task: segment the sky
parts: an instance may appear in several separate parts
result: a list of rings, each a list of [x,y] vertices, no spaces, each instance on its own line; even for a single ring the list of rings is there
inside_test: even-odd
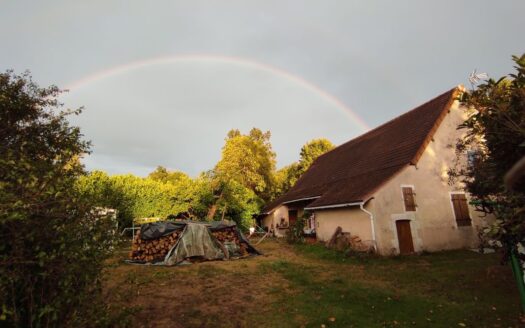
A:
[[[14,69],[17,74],[30,69],[34,80],[42,86],[53,84],[69,90],[60,100],[69,108],[85,107],[83,113],[71,119],[72,124],[80,126],[85,138],[92,141],[92,153],[83,160],[89,170],[101,169],[113,174],[131,173],[144,176],[160,165],[195,176],[212,168],[219,159],[227,132],[234,128],[246,133],[253,127],[271,131],[271,140],[279,168],[297,160],[301,146],[311,139],[324,137],[338,145],[415,107],[461,83],[470,88],[468,76],[475,69],[496,78],[512,72],[512,56],[525,52],[524,1],[326,1],[198,1],[97,1],[51,1],[0,0],[0,70]]]

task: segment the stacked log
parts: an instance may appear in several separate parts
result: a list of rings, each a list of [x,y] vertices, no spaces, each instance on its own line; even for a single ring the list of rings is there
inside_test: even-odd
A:
[[[239,246],[240,250],[242,256],[248,255],[248,245],[240,240],[236,230],[236,228],[223,228],[225,229],[217,230],[212,232],[213,236],[220,242],[222,243],[227,242],[233,242]]]
[[[226,241],[230,242],[234,242],[238,244],[239,244],[239,239],[237,234],[234,228],[225,228],[220,230],[212,231],[212,235],[218,240],[222,243]]]
[[[362,241],[360,237],[355,235],[350,238],[350,247],[354,250],[360,252],[371,252],[373,251],[373,247],[370,245]]]
[[[343,232],[341,227],[337,227],[332,236],[330,240],[326,243],[326,247],[335,249],[341,251],[345,251],[348,249],[358,252],[373,252],[374,250],[373,246],[369,243],[363,241],[360,237],[356,235],[352,235],[348,232]]]
[[[248,251],[248,245],[246,243],[242,242],[240,244],[240,251],[242,256],[247,256],[249,254]]]
[[[176,244],[179,237],[182,231],[176,231],[168,235],[161,237],[157,239],[145,240],[141,238],[140,231],[138,231],[133,240],[132,244],[132,248],[129,255],[130,259],[140,261],[151,262],[158,261],[162,261],[170,249]]]
[[[170,234],[157,239],[145,240],[141,238],[140,230],[137,232],[132,242],[132,247],[129,254],[129,258],[136,261],[151,262],[162,261],[165,257],[170,249],[176,244],[183,230],[179,231],[176,231]],[[220,230],[212,231],[212,235],[221,243],[228,242],[232,242],[238,245],[242,256],[248,255],[248,245],[240,240],[237,232],[235,228],[226,228]]]

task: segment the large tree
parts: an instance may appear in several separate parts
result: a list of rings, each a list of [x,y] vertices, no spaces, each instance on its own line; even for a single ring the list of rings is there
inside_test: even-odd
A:
[[[507,189],[504,184],[504,177],[511,167],[525,156],[525,54],[520,57],[514,57],[516,72],[498,80],[491,79],[477,86],[474,90],[464,93],[461,100],[467,109],[468,119],[459,127],[467,132],[466,137],[458,142],[457,149],[459,156],[468,153],[468,165],[464,165],[450,172],[452,178],[461,177],[479,210],[489,213],[493,213],[496,217],[496,223],[487,231],[491,238],[495,238],[505,245],[507,250],[513,249],[517,243],[525,241],[525,182],[518,183],[513,190]]]
[[[274,191],[274,195],[277,196],[289,190],[308,169],[317,158],[335,147],[330,141],[324,138],[313,139],[301,147],[299,161],[293,163],[280,169],[276,172],[275,179],[276,181]]]
[[[78,195],[73,187],[75,181],[85,173],[78,157],[89,152],[89,142],[83,141],[79,128],[69,125],[67,115],[78,114],[79,110],[63,110],[57,99],[61,91],[56,87],[41,88],[32,81],[29,74],[17,75],[9,71],[0,75],[0,301],[0,325],[17,327],[86,326],[103,325],[104,316],[99,311],[104,306],[100,299],[99,278],[111,241],[109,221],[93,215],[91,206]]]
[[[275,154],[272,149],[270,142],[270,131],[264,132],[254,127],[247,135],[243,135],[237,130],[231,130],[228,134],[225,144],[222,150],[222,156],[215,168],[215,173],[218,179],[225,181],[232,180],[251,190],[258,196],[265,200],[269,200],[273,183],[273,174],[275,170]]]
[[[162,166],[158,166],[155,170],[148,175],[149,178],[155,180],[176,185],[182,182],[189,180],[190,178],[186,173],[179,171],[171,171]]]
[[[304,173],[318,157],[331,150],[335,147],[329,140],[324,138],[314,139],[308,142],[302,147],[300,152],[299,167],[300,174]]]

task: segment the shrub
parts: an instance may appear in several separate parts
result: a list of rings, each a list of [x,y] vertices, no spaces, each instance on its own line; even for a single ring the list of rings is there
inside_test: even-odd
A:
[[[306,219],[310,216],[309,212],[305,211],[302,216],[297,218],[294,224],[290,225],[289,230],[286,236],[287,238],[287,242],[293,244],[300,244],[304,243],[304,230]]]
[[[9,71],[0,75],[0,195],[0,293],[0,325],[17,327],[82,326],[103,326],[109,324],[104,305],[100,297],[100,277],[104,259],[109,255],[113,238],[109,232],[114,227],[113,222],[94,214],[91,205],[80,197],[73,187],[74,182],[85,173],[78,157],[89,152],[90,143],[82,140],[79,128],[68,125],[67,116],[81,111],[62,110],[57,100],[60,91],[57,87],[41,88],[34,83],[28,73],[16,75]]]

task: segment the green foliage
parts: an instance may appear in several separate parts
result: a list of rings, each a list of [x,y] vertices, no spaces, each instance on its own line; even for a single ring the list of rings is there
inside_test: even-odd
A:
[[[514,57],[517,72],[496,81],[491,79],[480,85],[473,91],[465,93],[460,101],[468,107],[468,119],[459,127],[467,131],[467,137],[457,143],[457,149],[458,155],[462,156],[466,150],[475,151],[471,157],[469,165],[449,171],[452,178],[461,177],[474,199],[479,205],[480,209],[488,213],[494,213],[497,218],[496,224],[490,228],[489,235],[506,245],[514,247],[515,243],[525,241],[525,189],[523,183],[512,191],[506,190],[503,181],[505,173],[519,160],[525,155],[525,54],[520,57]]]
[[[265,201],[270,200],[274,188],[275,156],[270,143],[270,132],[264,132],[254,127],[247,135],[241,134],[239,130],[232,130],[228,132],[221,159],[216,165],[214,170],[205,175],[209,182],[213,199],[209,204],[208,219],[219,220],[224,218],[235,221],[240,227],[245,229],[253,224],[253,216],[257,214]]]
[[[93,171],[87,175],[79,177],[75,183],[75,188],[80,195],[87,201],[96,206],[106,208],[112,208],[117,210],[117,217],[120,226],[127,226],[130,224],[133,217],[133,200],[128,197],[122,192],[116,188],[113,179],[104,172],[100,171]]]
[[[300,152],[299,169],[299,175],[305,172],[318,157],[331,150],[335,147],[329,140],[322,138],[320,139],[315,139],[308,142],[302,147]]]
[[[289,230],[286,236],[287,242],[291,244],[300,244],[304,243],[304,228],[307,220],[311,214],[307,211],[304,211],[303,215],[297,218],[294,224],[290,225]]]
[[[166,217],[171,214],[177,214],[188,211],[192,195],[191,181],[175,185],[168,183],[164,183],[150,179],[146,179],[130,175],[120,175],[112,177],[112,179],[116,190],[128,199],[131,209],[134,218],[155,217]]]
[[[329,140],[322,138],[312,140],[303,145],[300,152],[300,157],[299,161],[284,167],[276,172],[275,177],[274,198],[288,191],[308,169],[318,157],[331,150],[335,147]]]
[[[274,177],[275,183],[273,191],[273,198],[276,198],[281,195],[288,191],[297,181],[300,176],[299,171],[299,163],[295,162],[291,164],[284,167],[280,169],[276,172]]]
[[[272,149],[270,142],[270,132],[263,133],[260,129],[253,128],[248,135],[243,135],[237,130],[231,130],[226,138],[226,142],[222,150],[222,156],[215,168],[215,175],[222,181],[235,181],[254,192],[258,196],[265,200],[270,200],[271,192],[273,185],[273,174],[275,170],[275,154]]]
[[[163,179],[151,178],[142,178],[132,175],[123,175],[109,176],[105,173],[100,171],[94,171],[78,180],[76,184],[77,190],[94,204],[98,206],[113,208],[117,210],[120,226],[130,226],[133,218],[156,217],[166,218],[171,215],[177,215],[181,213],[187,213],[195,219],[203,219],[206,212],[205,208],[209,202],[211,192],[203,179],[192,180],[184,174],[178,175],[176,179]]]
[[[79,129],[68,124],[67,115],[79,114],[81,110],[63,110],[57,100],[60,91],[57,87],[41,88],[32,81],[29,73],[16,75],[9,71],[0,75],[0,195],[0,325],[17,327],[50,326],[103,326],[108,324],[104,303],[101,298],[99,280],[103,262],[111,250],[113,222],[106,218],[101,218],[93,214],[91,204],[78,195],[73,186],[77,178],[84,173],[78,157],[89,152],[89,143],[82,140]]]
[[[148,178],[158,181],[167,183],[168,182],[175,185],[186,181],[190,179],[188,175],[183,172],[179,171],[169,171],[162,166],[158,166],[155,170],[148,175]]]
[[[221,220],[222,218],[235,221],[241,229],[246,230],[253,225],[253,216],[259,213],[259,211],[263,203],[261,199],[251,190],[242,185],[238,182],[234,180],[230,180],[222,183],[221,189],[222,193],[222,196],[216,204],[218,210],[213,219],[216,220]]]

